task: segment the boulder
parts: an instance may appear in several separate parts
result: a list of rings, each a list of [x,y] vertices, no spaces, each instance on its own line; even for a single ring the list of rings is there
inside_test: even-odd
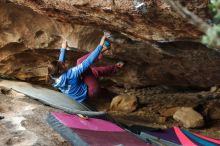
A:
[[[119,111],[128,112],[132,112],[136,110],[138,106],[138,101],[136,96],[123,95],[119,95],[113,98],[111,103],[110,106],[110,110],[113,111]]]
[[[194,108],[188,107],[182,107],[181,109],[177,110],[173,116],[174,119],[182,123],[185,128],[196,128],[204,126],[204,120],[202,115],[194,110],[192,109]]]

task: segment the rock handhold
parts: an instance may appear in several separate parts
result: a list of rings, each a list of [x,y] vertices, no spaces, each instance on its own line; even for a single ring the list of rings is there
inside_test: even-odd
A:
[[[210,88],[210,92],[213,93],[218,91],[219,87],[218,86],[214,86]]]
[[[181,122],[185,128],[195,128],[202,127],[204,124],[204,120],[202,115],[194,110],[190,107],[182,107],[181,109],[177,110],[173,116],[174,119]]]
[[[136,96],[122,95],[118,95],[120,96],[117,96],[113,98],[110,106],[110,110],[113,111],[119,111],[128,112],[132,112],[136,110],[138,106],[138,101]]]

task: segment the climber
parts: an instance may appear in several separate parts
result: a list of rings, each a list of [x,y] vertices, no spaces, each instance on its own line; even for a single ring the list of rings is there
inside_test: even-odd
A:
[[[79,102],[82,102],[86,100],[91,100],[92,98],[97,96],[100,90],[99,84],[97,79],[102,76],[106,75],[110,73],[115,73],[116,71],[124,66],[124,62],[119,62],[113,65],[106,66],[102,67],[90,67],[96,60],[100,60],[102,58],[102,54],[110,49],[111,45],[109,41],[107,41],[105,36],[103,36],[101,40],[99,45],[97,46],[95,50],[78,59],[75,67],[72,67],[68,69],[65,65],[65,53],[67,46],[68,46],[66,41],[65,40],[62,44],[62,48],[60,49],[60,53],[59,60],[52,61],[48,66],[48,80],[46,81],[52,81],[52,83],[53,87],[58,88],[60,91]]]

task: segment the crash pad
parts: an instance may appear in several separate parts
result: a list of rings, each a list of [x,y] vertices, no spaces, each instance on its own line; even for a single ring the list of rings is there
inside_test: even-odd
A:
[[[88,107],[83,104],[76,101],[70,98],[66,95],[60,92],[42,87],[40,86],[24,82],[7,80],[0,80],[0,86],[7,87],[5,88],[10,88],[16,91],[24,94],[34,99],[38,100],[43,103],[62,110],[66,112],[75,114],[92,115],[100,115],[105,113],[103,112],[99,112],[91,111]]]
[[[145,142],[134,134],[128,131],[123,129],[112,122],[101,119],[95,118],[89,118],[85,119],[78,116],[59,112],[53,112],[48,115],[48,116],[47,120],[50,126],[60,134],[72,144],[72,145],[77,146],[150,146],[151,144]]]

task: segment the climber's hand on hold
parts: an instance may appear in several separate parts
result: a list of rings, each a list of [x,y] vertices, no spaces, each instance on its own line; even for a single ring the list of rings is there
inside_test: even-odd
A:
[[[104,34],[107,39],[110,39],[112,36],[110,32],[106,31],[104,31]]]
[[[68,46],[67,41],[65,39],[62,43],[62,48],[67,48]]]
[[[116,67],[118,68],[122,68],[124,66],[124,62],[120,61],[121,62],[116,63]]]

